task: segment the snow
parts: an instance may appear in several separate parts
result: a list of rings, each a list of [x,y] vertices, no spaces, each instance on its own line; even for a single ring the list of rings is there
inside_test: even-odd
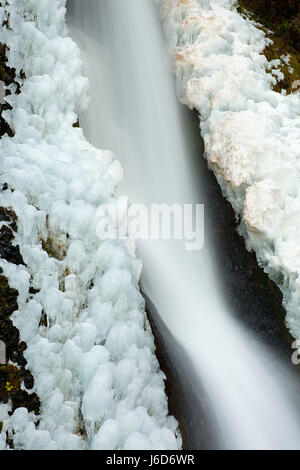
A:
[[[101,217],[101,205],[114,202],[114,191],[122,176],[120,164],[110,152],[95,149],[86,141],[80,128],[71,127],[88,102],[87,81],[81,74],[81,62],[78,48],[67,35],[65,23],[65,0],[16,0],[5,7],[10,15],[10,29],[1,29],[0,41],[9,45],[8,65],[16,68],[17,80],[22,86],[22,93],[8,98],[13,110],[5,112],[5,117],[15,132],[14,139],[4,136],[1,140],[0,187],[7,182],[9,189],[1,192],[1,206],[13,208],[18,217],[18,231],[14,243],[18,244],[26,266],[17,266],[0,259],[0,265],[11,286],[18,289],[18,310],[11,317],[28,349],[24,353],[35,381],[34,390],[41,399],[41,413],[38,417],[20,407],[9,417],[10,403],[0,406],[0,420],[3,424],[0,440],[0,449],[6,448],[6,431],[13,435],[15,449],[178,449],[182,444],[176,420],[168,415],[167,400],[164,390],[164,375],[160,370],[155,354],[154,340],[146,317],[144,301],[139,291],[138,276],[140,265],[131,244],[126,241],[101,241],[97,236],[97,225]],[[42,312],[47,315],[48,326],[39,326]],[[7,16],[3,5],[0,9],[0,22]],[[29,296],[29,286],[39,291]],[[47,252],[43,249],[42,239],[48,248]],[[22,80],[21,69],[27,78]]]
[[[272,87],[282,76],[279,70],[280,60],[269,63],[262,53],[265,46],[270,41],[254,23],[240,15],[236,9],[236,2],[229,0],[157,0],[164,23],[173,61],[173,66],[176,76],[178,96],[183,103],[199,111],[201,133],[204,140],[206,157],[218,180],[224,193],[241,219],[240,231],[245,237],[248,249],[255,250],[258,260],[270,277],[277,281],[283,293],[287,324],[294,338],[300,338],[300,193],[300,102],[299,95],[273,92]]]

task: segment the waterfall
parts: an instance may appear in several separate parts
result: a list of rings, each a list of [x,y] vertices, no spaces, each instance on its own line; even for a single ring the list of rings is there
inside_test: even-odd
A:
[[[118,193],[128,195],[131,202],[147,204],[156,203],[203,203],[205,199],[201,185],[200,144],[189,131],[193,125],[191,113],[179,106],[161,29],[153,0],[68,0],[68,19],[72,36],[81,48],[85,74],[89,77],[91,101],[88,110],[80,118],[80,123],[88,140],[98,147],[111,149],[121,161],[125,175]],[[295,449],[300,447],[299,401],[294,379],[275,352],[268,349],[236,320],[224,295],[213,253],[214,247],[210,240],[211,226],[208,218],[205,223],[205,247],[199,251],[185,251],[184,241],[141,241],[137,243],[138,252],[143,262],[142,289],[155,306],[166,329],[179,347],[172,350],[172,341],[168,342],[170,358],[175,361],[182,347],[185,357],[183,374],[188,374],[188,380],[199,393],[191,395],[190,411],[202,405],[200,387],[201,383],[212,407],[211,420],[216,419],[215,434],[215,445],[227,449]],[[190,417],[191,424],[197,428],[197,422]]]

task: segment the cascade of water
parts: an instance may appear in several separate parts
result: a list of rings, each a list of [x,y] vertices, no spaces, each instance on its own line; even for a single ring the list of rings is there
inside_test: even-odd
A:
[[[145,203],[203,203],[203,195],[200,182],[200,168],[195,150],[195,143],[187,139],[190,116],[177,102],[172,76],[169,70],[161,29],[152,0],[69,0],[68,11],[71,34],[81,48],[85,74],[89,77],[91,101],[89,108],[79,119],[87,138],[98,147],[111,149],[120,158],[125,174],[119,194],[127,194],[132,202]],[[299,403],[290,376],[276,356],[270,359],[270,353],[234,320],[229,307],[224,299],[212,253],[213,248],[210,242],[210,225],[208,220],[205,227],[206,241],[202,251],[185,251],[183,241],[138,241],[138,251],[143,261],[142,288],[155,305],[164,323],[187,355],[187,369],[194,375],[189,379],[196,385],[200,379],[210,397],[219,425],[219,434],[216,438],[223,448],[272,449],[300,448],[300,427],[296,410]]]

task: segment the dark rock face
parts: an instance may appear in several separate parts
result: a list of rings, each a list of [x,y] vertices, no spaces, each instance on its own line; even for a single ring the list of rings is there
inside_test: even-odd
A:
[[[297,15],[299,8],[300,4],[298,0],[247,0],[247,2],[255,12],[259,13],[267,18],[271,21],[278,20],[285,18],[292,18]]]
[[[39,399],[35,393],[30,394],[25,390],[21,390],[22,382],[28,390],[32,389],[34,385],[34,381],[30,371],[25,369],[27,362],[23,354],[26,349],[26,344],[20,341],[19,331],[14,327],[10,317],[14,311],[18,309],[17,299],[18,295],[18,290],[10,288],[6,278],[1,273],[0,278],[0,340],[4,342],[6,346],[6,359],[16,365],[8,364],[0,365],[0,402],[7,403],[10,399],[12,403],[12,412],[19,407],[26,407],[29,411],[33,411],[38,415],[40,404]]]
[[[283,304],[282,294],[279,288],[268,276],[258,264],[255,253],[247,251],[244,239],[238,232],[239,222],[236,218],[233,208],[223,195],[220,187],[212,171],[208,169],[207,162],[202,156],[199,147],[199,118],[197,112],[193,110],[192,114],[193,120],[191,134],[189,138],[197,140],[196,153],[201,162],[201,173],[199,177],[199,183],[202,187],[204,196],[201,202],[205,204],[205,224],[208,228],[209,236],[214,247],[215,262],[218,268],[221,285],[231,308],[231,312],[240,323],[253,332],[255,336],[261,338],[262,343],[269,345],[279,352],[287,366],[297,371],[296,367],[291,363],[291,346],[293,339],[286,327],[285,320],[286,313]]]
[[[30,371],[26,369],[27,362],[24,356],[24,352],[27,347],[25,343],[20,340],[20,335],[18,330],[13,324],[11,316],[18,308],[18,291],[10,287],[9,283],[0,267],[0,340],[5,344],[6,364],[0,364],[0,403],[6,403],[11,400],[12,414],[16,408],[25,407],[31,412],[39,413],[40,405],[39,397],[34,393],[26,391],[34,388],[34,380]],[[18,245],[14,245],[13,240],[18,229],[17,222],[17,216],[11,208],[4,207],[0,207],[0,222],[3,223],[0,232],[0,258],[17,265],[25,265]],[[8,47],[0,42],[0,79],[3,95],[3,85],[7,86],[11,84],[16,85],[16,94],[20,94],[20,85],[16,81],[16,72],[14,68],[8,67],[6,54]],[[2,116],[3,111],[11,109],[10,105],[2,99],[0,102],[0,138],[6,134],[10,137],[13,137],[14,133]],[[13,449],[13,436],[7,436],[7,444]],[[2,23],[2,28],[10,28],[9,23],[9,14],[6,20]],[[6,182],[2,187],[0,191],[13,191]],[[7,96],[12,93],[7,89],[4,94]],[[0,430],[2,427],[2,423],[0,423]],[[20,78],[25,78],[22,74]],[[22,390],[25,386],[26,390]]]
[[[199,137],[199,119],[197,111],[191,112],[183,107],[185,121],[189,123],[188,141],[194,142],[195,158],[200,159],[201,169],[199,176],[199,184],[203,189],[203,198],[200,202],[205,204],[205,224],[208,228],[208,233],[214,247],[213,252],[218,270],[222,288],[230,310],[230,315],[263,345],[280,357],[286,369],[296,382],[300,384],[300,368],[292,364],[291,359],[293,339],[285,325],[285,310],[282,304],[282,295],[280,290],[257,263],[255,253],[247,251],[244,240],[238,233],[239,220],[237,221],[232,206],[224,197],[213,173],[208,169],[207,162],[202,156],[201,141]],[[146,297],[147,315],[155,338],[156,352],[161,368],[167,376],[166,387],[169,410],[179,423],[184,450],[213,449],[222,449],[222,443],[215,437],[219,435],[218,421],[210,398],[205,391],[204,383],[195,384],[190,378],[193,371],[187,369],[188,359],[185,352],[170,333],[150,299]]]
[[[241,5],[254,13],[259,17],[269,24],[280,22],[284,21],[285,19],[294,20],[299,14],[300,0],[239,0]]]
[[[216,261],[224,286],[225,295],[233,309],[236,318],[255,334],[258,338],[262,338],[263,342],[276,348],[285,358],[287,365],[293,367],[290,361],[292,338],[285,324],[285,317],[286,313],[283,304],[282,294],[277,286],[259,266],[254,252],[247,251],[244,240],[238,233],[238,224],[231,206],[223,197],[220,189],[214,187],[213,181],[211,181],[210,191],[214,207],[211,217],[214,224],[213,236],[216,252]]]
[[[25,369],[27,362],[23,354],[27,347],[25,343],[20,341],[20,337],[18,329],[14,326],[10,317],[18,308],[18,291],[10,287],[8,281],[3,275],[1,269],[0,280],[0,339],[6,346],[6,356],[7,364],[0,366],[0,402],[7,403],[10,399],[12,403],[12,412],[19,407],[25,407],[30,411],[34,411],[37,415],[39,412],[40,402],[38,397],[35,393],[30,394],[25,390],[21,390],[21,386],[23,382],[27,390],[33,389],[34,381],[31,372]],[[18,247],[12,245],[13,237],[13,231],[6,225],[4,225],[0,231],[0,254],[3,259],[15,264],[24,264],[23,260]],[[15,213],[10,209],[4,208],[0,208],[0,220],[13,224],[15,230],[17,230],[17,218]],[[14,365],[7,363],[12,361]]]
[[[0,43],[0,87],[2,88],[4,83],[5,87],[13,83],[16,87],[16,91],[14,92],[18,95],[21,91],[20,83],[16,79],[16,70],[12,68],[7,65],[7,60],[6,53],[7,55],[8,46],[4,44]],[[7,123],[2,116],[3,111],[11,109],[11,106],[3,100],[0,100],[0,137],[6,134],[13,138],[14,132]],[[1,25],[2,29],[10,29],[9,19],[9,12],[6,16],[6,18]],[[10,89],[5,91],[5,96],[9,96],[11,93]],[[24,72],[21,71],[20,76],[21,80],[25,78]],[[0,2],[0,6],[8,5],[8,2]]]
[[[284,65],[280,68],[286,77],[274,87],[274,90],[280,92],[283,88],[289,93],[295,91],[293,87],[293,82],[300,79],[300,0],[238,0],[239,12],[246,15],[250,14],[250,18],[260,23],[265,30],[267,36],[274,42],[265,48],[264,54],[269,61],[280,58],[283,55],[290,54],[290,66]],[[293,68],[292,73],[290,67]]]
[[[20,253],[19,246],[14,246],[12,243],[14,236],[13,232],[17,232],[17,218],[15,213],[11,209],[0,207],[0,222],[4,221],[8,223],[4,225],[0,230],[0,258],[4,259],[17,265],[22,264],[24,265],[24,262]]]
[[[34,380],[30,371],[26,369],[27,362],[24,356],[24,352],[27,347],[25,343],[21,341],[18,329],[14,326],[10,317],[18,308],[18,291],[10,286],[7,279],[3,274],[2,268],[0,268],[0,339],[5,345],[6,364],[0,364],[0,403],[7,403],[10,401],[12,406],[11,415],[17,408],[26,407],[29,412],[33,412],[38,416],[40,409],[40,400],[36,393],[29,392],[34,386]],[[0,257],[16,265],[24,263],[18,247],[11,244],[14,238],[13,231],[17,232],[17,216],[11,209],[2,207],[0,210],[0,221],[9,225],[3,225],[0,231]],[[7,431],[6,442],[10,448],[14,448],[13,437]],[[4,190],[9,189],[5,187]]]
[[[0,42],[0,81],[4,83],[6,87],[7,86],[15,82],[15,69],[9,68],[7,65],[6,50],[6,46]],[[14,135],[13,130],[9,126],[2,116],[3,111],[10,109],[12,108],[8,103],[4,102],[0,102],[0,137],[7,134],[11,137]],[[7,97],[10,93],[10,91],[6,90],[5,94]],[[19,85],[18,88],[19,90]]]
[[[6,351],[6,357],[7,363],[0,365],[0,402],[5,403],[11,400],[12,408],[11,414],[19,407],[26,407],[29,412],[34,412],[39,415],[40,405],[40,401],[36,393],[31,393],[27,391],[32,389],[34,385],[34,380],[32,374],[26,368],[27,362],[24,356],[24,352],[27,347],[25,343],[20,341],[20,337],[18,329],[14,326],[10,317],[18,308],[18,291],[10,287],[8,281],[3,275],[1,269],[0,274],[0,340],[5,343]],[[14,235],[17,231],[17,217],[12,208],[0,207],[0,222],[4,222],[0,230],[0,257],[11,263],[18,265],[24,264],[19,247],[13,244]],[[0,80],[7,86],[12,83],[16,84],[15,79],[15,70],[7,66],[6,51],[6,46],[0,43]],[[10,109],[10,105],[4,102],[0,102],[0,138],[5,134],[13,138],[13,131],[2,117],[3,111]],[[13,449],[13,436],[7,436],[7,444]],[[2,191],[13,191],[6,182],[2,187]],[[16,93],[20,93],[20,88],[18,84]],[[23,384],[27,390],[21,390]],[[6,96],[10,94],[6,89]],[[8,27],[8,24],[2,26]]]
[[[146,311],[153,334],[155,338],[156,352],[156,356],[162,369],[166,375],[165,389],[168,399],[168,405],[169,413],[175,417],[178,421],[183,443],[183,450],[215,450],[223,448],[217,436],[219,435],[218,424],[210,398],[206,392],[201,382],[190,378],[197,374],[192,367],[184,349],[176,341],[161,318],[155,306],[147,296],[143,294],[146,301]]]
[[[239,2],[242,8],[244,8],[254,13],[258,20],[277,34],[280,34],[293,47],[299,51],[300,49],[300,0],[240,0]]]

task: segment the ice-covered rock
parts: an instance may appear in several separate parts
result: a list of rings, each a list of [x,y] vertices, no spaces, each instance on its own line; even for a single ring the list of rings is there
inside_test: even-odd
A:
[[[3,424],[0,440],[0,448],[5,448],[6,431],[13,436],[15,449],[68,449],[179,448],[181,443],[176,421],[168,415],[167,400],[164,390],[164,376],[155,357],[154,340],[145,314],[143,298],[140,294],[137,275],[139,261],[125,241],[100,241],[96,231],[101,211],[97,210],[102,204],[114,203],[114,191],[122,175],[120,164],[110,152],[95,149],[85,139],[81,129],[73,126],[79,113],[88,103],[87,80],[81,75],[81,62],[78,48],[68,36],[65,21],[65,0],[16,0],[0,7],[0,22],[9,19],[10,27],[1,29],[0,41],[8,45],[8,64],[16,69],[16,80],[21,86],[21,94],[12,93],[8,98],[13,110],[5,112],[5,118],[15,133],[13,139],[5,135],[0,141],[0,188],[6,183],[1,195],[1,207],[13,207],[18,219],[18,230],[14,243],[18,244],[26,266],[17,266],[0,259],[0,265],[11,286],[19,290],[18,309],[12,318],[27,346],[24,354],[35,381],[35,389],[41,400],[41,414],[37,417],[20,407],[9,417],[10,405],[0,405],[0,420]],[[35,289],[32,295],[27,294],[31,285]]]
[[[272,86],[283,77],[277,72],[279,61],[268,62],[262,53],[269,40],[255,24],[238,13],[235,0],[157,0],[163,20],[170,47],[176,79],[178,95],[181,101],[191,108],[197,109],[200,115],[200,126],[205,145],[205,152],[209,165],[213,169],[224,192],[242,221],[241,230],[245,236],[248,248],[255,250],[259,261],[272,278],[278,281],[284,297],[284,302],[287,312],[287,323],[293,336],[300,338],[300,249],[300,211],[300,103],[299,94],[288,95],[272,91]]]

